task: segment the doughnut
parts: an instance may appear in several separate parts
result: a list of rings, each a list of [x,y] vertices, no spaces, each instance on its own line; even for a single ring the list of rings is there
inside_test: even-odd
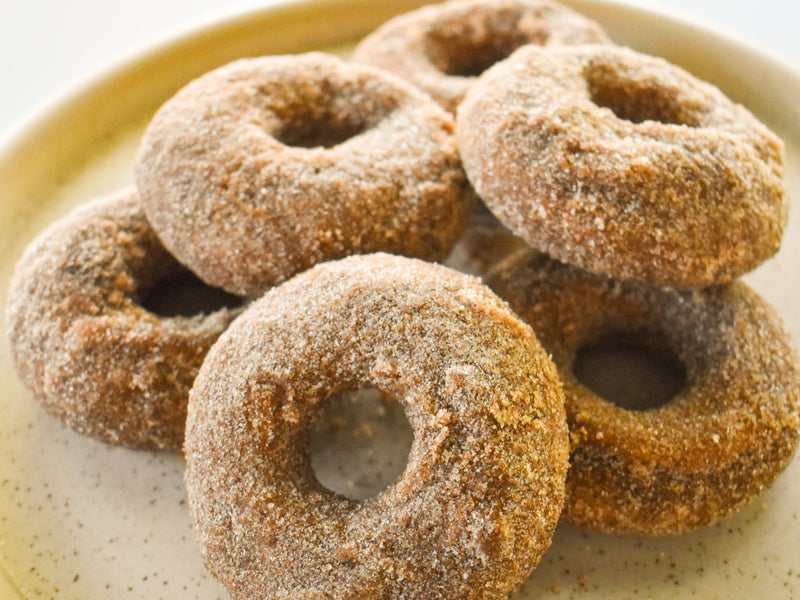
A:
[[[255,598],[504,598],[532,572],[550,541],[561,507],[568,456],[568,440],[560,384],[554,367],[529,328],[477,279],[436,264],[381,253],[347,258],[318,265],[275,288],[251,304],[210,350],[190,394],[185,447],[189,508],[206,565],[234,599]],[[324,401],[361,386],[373,387],[402,403],[415,436],[403,476],[383,492],[363,500],[350,499],[324,488],[313,475],[308,454],[308,426]]]
[[[361,41],[354,50],[353,60],[383,68],[404,78],[427,92],[443,106],[454,113],[463,96],[478,76],[491,65],[507,57],[520,46],[531,43],[546,46],[564,44],[611,43],[601,26],[562,4],[548,0],[467,0],[460,2],[449,2],[422,7],[391,19]]]
[[[17,264],[8,293],[7,320],[12,361],[21,380],[45,409],[77,432],[110,443],[134,448],[179,450],[182,446],[189,390],[207,350],[238,312],[237,300],[218,293],[219,308],[202,314],[164,316],[147,308],[160,283],[179,281],[185,270],[164,250],[144,216],[136,190],[128,189],[83,205],[51,225],[28,246]]]
[[[461,167],[455,142],[453,118],[428,97],[401,80],[370,66],[351,64],[321,52],[298,55],[241,59],[208,73],[188,84],[158,110],[145,132],[136,160],[135,175],[146,215],[166,247],[205,282],[242,296],[254,296],[316,263],[349,255],[380,251],[435,260],[445,257],[464,225],[474,196]]]
[[[534,250],[524,250],[505,260],[487,276],[487,282],[535,332],[545,349],[551,354],[563,383],[572,448],[563,518],[585,528],[607,532],[657,535],[682,533],[714,523],[742,507],[773,482],[791,458],[797,446],[800,423],[800,374],[796,357],[780,319],[772,308],[743,282],[691,291],[616,280],[560,263]],[[579,382],[575,374],[576,357],[581,350],[618,339],[647,350],[667,361],[672,355],[684,371],[676,395],[656,407],[629,407],[604,399]]]
[[[661,59],[609,44],[548,48],[527,46],[485,73],[466,96],[457,116],[457,139],[466,172],[481,199],[510,230],[555,259],[610,276],[687,289],[727,283],[759,265],[778,250],[788,212],[783,183],[782,142],[743,107],[730,101],[716,88]]]

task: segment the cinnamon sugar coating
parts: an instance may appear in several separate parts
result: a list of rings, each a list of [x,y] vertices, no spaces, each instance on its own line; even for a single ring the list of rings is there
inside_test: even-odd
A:
[[[277,287],[252,304],[221,337],[208,356],[191,392],[185,449],[189,505],[206,564],[234,598],[375,598],[396,599],[504,598],[529,575],[548,546],[560,511],[568,452],[562,393],[555,369],[529,328],[478,280],[435,264],[377,253],[321,264]],[[308,424],[326,398],[362,386],[375,387],[402,402],[415,436],[402,478],[378,495],[359,502],[326,490],[314,477],[308,455]]]
[[[130,189],[83,206],[54,223],[29,245],[18,263],[10,285],[7,309],[8,334],[14,366],[22,381],[47,410],[77,432],[111,443],[137,448],[180,450],[182,446],[189,390],[207,350],[236,314],[236,309],[222,308],[206,315],[162,317],[144,308],[140,302],[154,284],[183,269],[163,248],[145,218],[136,192]]]
[[[252,296],[319,262],[356,253],[382,251],[434,260],[444,257],[462,229],[474,196],[463,173],[455,144],[453,118],[428,97],[401,80],[372,67],[348,63],[320,52],[301,55],[241,59],[208,73],[184,87],[157,112],[144,135],[136,162],[136,180],[148,217],[167,248],[203,280],[237,294]]]
[[[572,446],[564,518],[578,525],[607,532],[630,532],[642,534],[676,534],[709,525],[742,507],[773,482],[790,460],[797,447],[800,424],[800,375],[797,358],[776,312],[743,282],[690,292],[611,279],[559,263],[531,249],[507,258],[488,278],[488,282],[534,330],[556,364],[563,383]],[[686,383],[673,399],[658,407],[645,410],[626,409],[601,398],[579,383],[573,371],[577,352],[605,338],[627,334],[662,355],[674,354],[685,369]]]
[[[486,72],[465,99],[458,113],[457,135],[464,167],[479,196],[506,226],[537,248],[562,261],[616,277],[690,289],[728,282],[759,265],[779,249],[789,204],[784,195],[782,142],[748,111],[725,97],[719,90],[666,61],[609,44],[550,48],[526,47]]]
[[[611,43],[601,26],[560,3],[549,0],[467,0],[430,5],[395,17],[364,38],[354,50],[353,60],[383,68],[400,76],[428,92],[443,106],[454,113],[461,99],[480,73],[496,62],[505,58],[522,45],[529,44],[548,46],[563,44]]]

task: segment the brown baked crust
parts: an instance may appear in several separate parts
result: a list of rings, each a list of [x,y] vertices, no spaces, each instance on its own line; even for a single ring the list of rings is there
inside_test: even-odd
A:
[[[797,446],[800,423],[800,378],[797,359],[781,321],[773,309],[743,282],[691,292],[614,280],[560,263],[530,249],[508,258],[488,278],[488,282],[533,329],[557,365],[564,387],[571,442],[571,454],[564,519],[594,530],[648,534],[674,534],[709,525],[742,507],[768,486],[788,464]],[[572,370],[577,351],[610,335],[629,334],[656,348],[671,350],[684,366],[687,380],[682,390],[667,404],[647,410],[626,410],[599,397],[578,382]]]
[[[74,430],[109,443],[132,447],[178,450],[182,447],[188,392],[205,353],[237,312],[227,308],[191,317],[163,317],[150,312],[139,303],[153,283],[183,268],[166,252],[145,219],[135,190],[126,190],[80,207],[51,225],[30,244],[19,261],[10,285],[7,308],[8,333],[13,364],[24,384],[47,409]]]
[[[779,249],[788,210],[783,181],[782,142],[743,107],[730,101],[719,90],[666,61],[612,45],[584,45],[543,49],[533,46],[522,49],[484,74],[465,100],[458,114],[458,141],[465,169],[479,196],[506,226],[537,248],[562,261],[616,277],[689,288],[728,282],[759,265]]]
[[[429,93],[444,107],[454,113],[461,99],[480,73],[494,63],[507,57],[520,46],[527,44],[547,46],[563,44],[611,43],[601,26],[562,4],[548,0],[466,0],[431,5],[399,15],[384,24],[360,42],[353,53],[353,60],[383,68],[402,77]]]
[[[455,144],[453,118],[428,97],[401,80],[372,67],[347,63],[321,52],[301,55],[242,59],[210,72],[184,87],[157,112],[144,135],[136,163],[136,180],[148,217],[167,248],[203,280],[237,294],[253,296],[320,261],[358,253],[382,251],[434,260],[444,257],[462,229],[474,196],[463,173]]]
[[[530,574],[548,545],[560,511],[569,448],[560,386],[555,369],[529,329],[478,280],[435,264],[379,254],[353,257],[317,266],[270,291],[241,315],[210,352],[191,392],[185,450],[189,504],[206,564],[234,598],[504,598]],[[321,403],[340,392],[361,386],[375,387],[402,401],[415,436],[403,477],[379,495],[360,502],[326,490],[315,479],[308,459],[307,425]]]

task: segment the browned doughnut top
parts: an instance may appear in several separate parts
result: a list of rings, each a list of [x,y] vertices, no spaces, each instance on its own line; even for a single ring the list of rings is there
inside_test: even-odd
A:
[[[708,525],[738,509],[767,487],[789,462],[797,446],[800,423],[800,375],[797,361],[781,322],[771,307],[743,283],[685,292],[633,282],[622,282],[582,271],[530,250],[517,253],[500,265],[487,281],[532,327],[557,366],[563,382],[572,446],[564,518],[584,527],[605,531],[650,534],[677,533]],[[673,354],[685,369],[685,386],[666,404],[645,410],[627,409],[603,399],[579,383],[573,371],[577,352],[602,340],[626,335],[663,356]]]
[[[690,288],[726,282],[754,268],[778,250],[788,209],[783,190],[782,142],[742,106],[734,104],[717,89],[663,60],[609,45],[549,48],[526,47],[485,73],[466,98],[458,114],[458,141],[466,171],[478,194],[504,224],[535,247],[562,261],[617,277]]]
[[[189,503],[206,564],[234,598],[415,598],[436,599],[504,598],[529,575],[548,546],[560,511],[568,451],[561,390],[554,367],[527,326],[478,280],[438,265],[377,253],[319,265],[272,290],[249,307],[211,349],[191,392],[185,445]],[[309,422],[326,399],[359,386],[375,387],[402,402],[415,436],[402,478],[379,495],[360,501],[338,495],[318,484],[309,462],[307,432]]]
[[[386,69],[404,78],[428,92],[443,106],[453,112],[477,76],[493,64],[507,57],[520,46],[531,43],[546,46],[562,44],[608,43],[608,37],[600,26],[564,5],[550,0],[467,0],[430,5],[395,17],[366,37],[354,50],[353,60]]]
[[[463,173],[455,145],[452,118],[432,100],[399,79],[371,67],[346,63],[322,52],[302,55],[242,59],[202,76],[182,89],[158,111],[145,133],[137,159],[136,179],[146,213],[168,250],[206,281],[240,295],[253,295],[320,261],[356,253],[384,251],[435,260],[445,256],[462,228],[474,197]]]
[[[207,350],[232,319],[236,311],[224,307],[207,315],[163,317],[143,307],[142,301],[159,281],[184,269],[163,249],[143,215],[137,194],[131,189],[80,207],[52,225],[31,243],[18,263],[8,294],[7,319],[12,359],[20,378],[47,410],[76,431],[108,442],[138,448],[181,449],[189,389]]]

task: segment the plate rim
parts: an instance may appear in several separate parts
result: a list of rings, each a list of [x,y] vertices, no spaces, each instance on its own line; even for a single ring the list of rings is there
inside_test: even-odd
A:
[[[0,164],[5,163],[26,138],[35,133],[45,121],[53,119],[67,107],[98,88],[108,84],[109,80],[121,72],[175,50],[199,36],[269,13],[313,11],[334,6],[357,6],[364,3],[357,0],[270,0],[269,4],[248,4],[225,8],[166,30],[106,59],[76,78],[60,86],[51,94],[40,100],[0,134]],[[761,62],[768,63],[800,83],[800,66],[778,52],[762,47],[751,40],[739,37],[728,28],[718,25],[706,18],[698,17],[677,8],[668,8],[661,5],[646,7],[633,0],[557,0],[581,12],[587,7],[616,8],[667,21],[676,26],[693,29],[727,46],[735,47]],[[421,1],[407,3],[421,6],[432,2]],[[372,4],[380,4],[382,0],[367,0]]]

